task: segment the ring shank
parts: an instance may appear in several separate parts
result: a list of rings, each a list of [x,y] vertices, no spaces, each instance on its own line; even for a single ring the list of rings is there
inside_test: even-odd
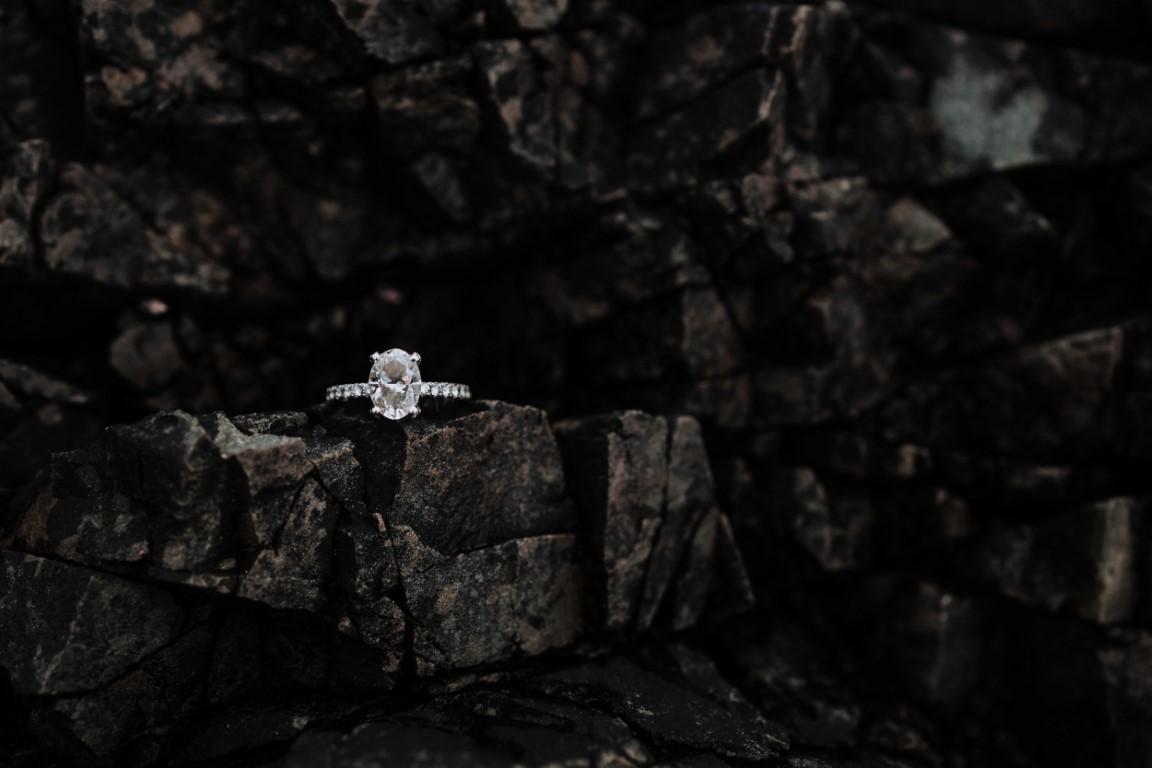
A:
[[[419,397],[435,397],[455,399],[471,399],[471,391],[469,385],[447,382],[422,382],[420,386]],[[371,397],[371,385],[367,383],[354,383],[328,387],[326,391],[326,400],[331,401]]]
[[[447,382],[422,382],[419,395],[421,397],[438,397],[450,399],[471,399],[471,391],[469,386],[463,384]]]

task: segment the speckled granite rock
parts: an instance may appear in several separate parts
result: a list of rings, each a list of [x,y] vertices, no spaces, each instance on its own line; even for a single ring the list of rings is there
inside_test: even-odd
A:
[[[587,537],[589,558],[595,564],[589,575],[589,587],[598,595],[595,604],[604,608],[599,620],[608,631],[648,628],[662,610],[679,626],[693,625],[706,606],[699,601],[686,602],[684,588],[703,587],[702,596],[707,600],[711,578],[725,572],[711,563],[725,563],[736,554],[730,536],[715,534],[714,491],[698,424],[690,418],[666,419],[632,411],[603,418],[559,423],[557,429],[565,464]],[[752,596],[742,571],[736,578],[733,593],[739,603]],[[677,589],[676,572],[684,571],[700,582]]]
[[[98,702],[111,695],[124,718],[145,705],[117,686],[122,672],[149,664],[161,649],[194,645],[200,656],[193,669],[150,668],[149,680],[162,687],[166,674],[214,681],[186,697],[179,714],[275,683],[244,657],[254,653],[263,667],[285,665],[285,678],[301,689],[390,689],[407,678],[466,672],[552,651],[596,648],[609,639],[605,631],[635,635],[649,628],[659,606],[676,616],[680,628],[698,623],[709,603],[744,609],[752,599],[731,536],[711,536],[708,549],[696,552],[695,530],[706,518],[722,528],[697,422],[631,413],[595,420],[596,441],[631,441],[635,423],[660,439],[654,456],[665,462],[651,489],[634,465],[642,456],[635,451],[602,456],[609,477],[633,477],[597,486],[595,478],[566,474],[548,421],[540,410],[494,402],[453,405],[414,421],[381,422],[353,404],[326,407],[311,415],[286,413],[228,418],[219,412],[196,418],[178,410],[112,429],[89,449],[55,455],[26,508],[16,516],[3,589],[4,669],[38,711],[60,711],[52,726],[104,758],[137,739]],[[596,530],[624,531],[634,525],[631,509],[651,509],[648,547],[635,550],[617,535],[608,547]],[[604,592],[589,588],[625,554],[632,566],[623,586]],[[581,486],[611,495],[607,506],[582,508],[567,495]],[[158,707],[146,721],[158,733],[174,724],[175,712]],[[621,599],[631,600],[631,621],[599,624],[591,618],[625,611]],[[610,559],[591,567],[584,555],[599,546]],[[194,637],[206,632],[218,638],[211,649]],[[38,603],[55,600],[53,611],[43,616]],[[262,615],[262,629],[253,636],[252,617]],[[50,746],[48,731],[32,724]]]
[[[1146,264],[1152,236],[1150,1],[662,3],[651,0],[182,0],[112,4],[90,0],[10,0],[0,10],[0,539],[19,564],[6,615],[69,671],[58,642],[89,644],[100,617],[62,603],[40,630],[19,608],[47,592],[171,596],[180,611],[174,639],[130,634],[117,654],[145,655],[90,691],[27,694],[28,670],[0,679],[0,764],[47,765],[34,733],[76,757],[93,748],[135,765],[275,760],[302,731],[344,733],[373,718],[360,695],[394,715],[514,677],[557,674],[566,654],[676,631],[729,625],[732,635],[701,649],[768,719],[786,726],[793,748],[768,760],[795,766],[954,764],[971,768],[1148,764],[1147,665],[1141,651],[1152,616],[1146,503],[1152,492],[1152,332]],[[479,730],[394,720],[318,746],[320,758],[354,762],[393,742],[410,763],[432,745],[485,762],[570,760],[711,766],[741,760],[627,719],[617,689],[597,677],[592,696],[538,733],[503,703]],[[436,376],[530,408],[444,408],[430,420],[370,430],[355,409],[300,412],[332,383],[363,380],[365,354],[384,345],[421,350]],[[751,599],[750,625],[715,624]],[[643,690],[619,655],[601,661]],[[492,750],[498,721],[522,734]],[[137,696],[167,688],[184,692],[178,702]]]
[[[63,450],[76,444],[77,439],[90,440],[96,436],[101,419],[102,405],[94,394],[29,366],[4,359],[0,359],[0,443],[0,487],[15,488],[45,464],[52,450]]]
[[[578,665],[497,688],[443,696],[431,704],[355,727],[346,733],[307,733],[296,742],[283,764],[302,767],[326,760],[335,766],[366,764],[543,765],[595,759],[641,765],[667,764],[670,757],[693,755],[726,766],[725,760],[763,762],[778,758],[788,747],[785,734],[777,726],[766,721],[739,692],[727,684],[707,656],[689,647],[672,646],[645,653]]]

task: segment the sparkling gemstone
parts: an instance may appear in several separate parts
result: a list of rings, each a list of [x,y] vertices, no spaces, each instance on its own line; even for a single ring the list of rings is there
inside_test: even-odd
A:
[[[369,380],[370,396],[373,403],[382,415],[390,419],[401,419],[416,412],[421,389],[421,376],[417,362],[409,353],[399,349],[392,349],[382,353],[374,360]]]

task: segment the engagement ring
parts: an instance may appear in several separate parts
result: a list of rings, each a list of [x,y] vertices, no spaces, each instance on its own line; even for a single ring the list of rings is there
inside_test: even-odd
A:
[[[467,399],[471,397],[470,387],[455,383],[422,381],[419,366],[421,355],[396,349],[371,354],[373,362],[368,382],[333,386],[327,389],[326,400],[346,400],[363,397],[369,398],[373,404],[371,412],[375,415],[395,420],[417,415],[421,412],[417,402],[423,397],[433,397]]]

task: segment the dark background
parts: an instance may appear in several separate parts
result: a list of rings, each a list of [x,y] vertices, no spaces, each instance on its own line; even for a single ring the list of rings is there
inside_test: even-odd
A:
[[[395,346],[423,353],[425,379],[468,382],[478,397],[539,406],[555,421],[624,408],[694,416],[701,424],[720,503],[733,524],[756,597],[755,609],[687,636],[765,716],[786,722],[797,750],[791,765],[1152,766],[1152,539],[1144,503],[1152,483],[1152,67],[1152,4],[1138,1],[706,3],[635,0],[189,0],[122,3],[2,0],[0,37],[0,502],[15,515],[49,452],[83,447],[108,427],[167,409],[235,414],[311,406],[330,384],[363,380],[369,351]],[[47,761],[23,727],[11,727],[0,758]],[[6,695],[12,724],[27,703]]]

